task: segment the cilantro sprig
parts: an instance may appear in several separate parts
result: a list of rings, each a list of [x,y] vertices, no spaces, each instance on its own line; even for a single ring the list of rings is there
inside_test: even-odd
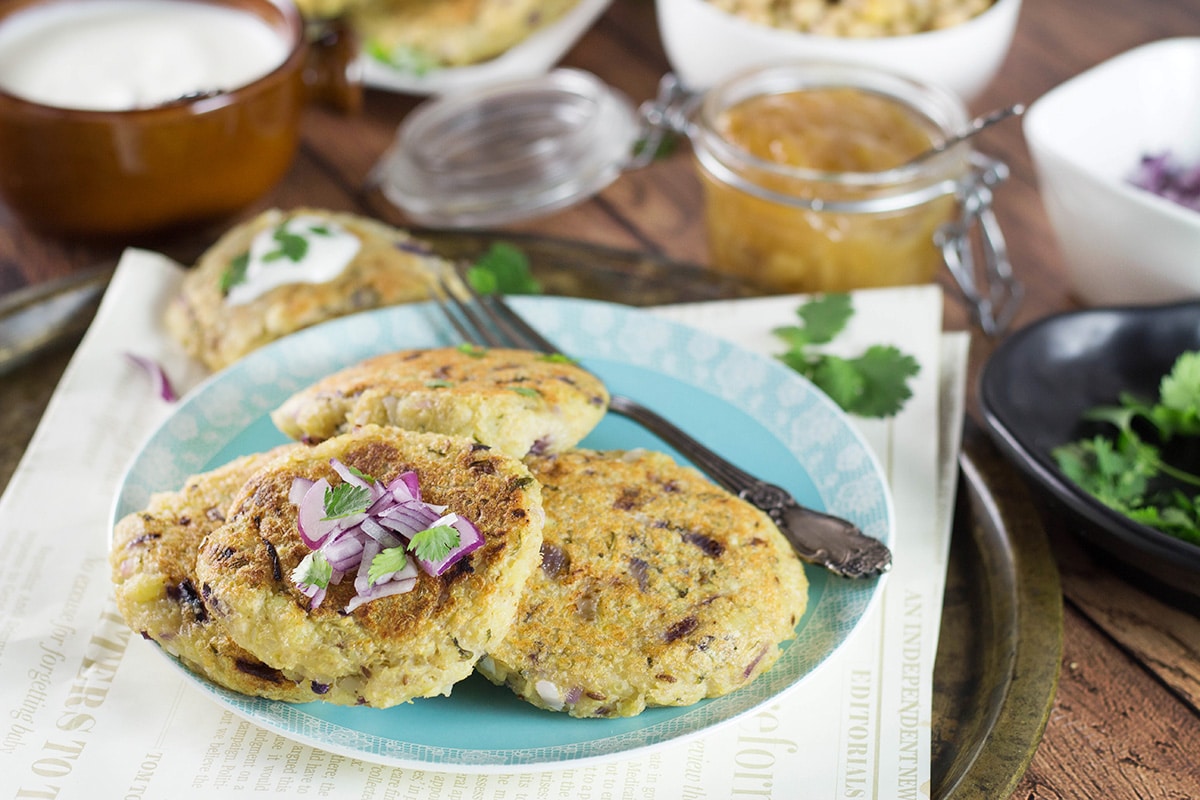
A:
[[[466,270],[466,279],[477,292],[484,295],[495,294],[513,295],[520,294],[539,294],[543,291],[540,283],[533,277],[528,257],[518,248],[506,242],[496,242]]]
[[[371,493],[368,487],[346,483],[342,483],[332,486],[326,490],[324,497],[325,520],[337,519],[365,512],[370,505]]]
[[[919,365],[913,357],[890,345],[872,345],[856,357],[840,356],[823,349],[842,332],[854,313],[852,297],[845,293],[831,293],[817,296],[807,301],[796,310],[800,324],[775,328],[772,333],[785,343],[788,349],[778,356],[783,363],[807,378],[847,412],[858,416],[884,418],[896,415],[912,394],[907,380],[919,373]]]
[[[311,551],[300,561],[291,573],[291,578],[296,584],[304,586],[311,586],[323,589],[327,588],[332,577],[332,566],[322,551]]]
[[[1186,445],[1191,438],[1200,436],[1200,352],[1192,351],[1181,354],[1159,384],[1157,400],[1147,400],[1126,391],[1119,396],[1117,405],[1098,406],[1087,411],[1083,419],[1113,427],[1112,433],[1094,435],[1055,448],[1051,453],[1063,474],[1096,499],[1134,521],[1200,545],[1200,476],[1167,461],[1162,449],[1172,443]]]
[[[406,545],[400,545],[382,550],[373,559],[368,569],[368,580],[372,585],[385,576],[403,569],[407,563],[407,552],[412,552],[420,559],[431,562],[438,562],[447,557],[453,548],[459,545],[461,541],[460,533],[450,525],[437,525],[414,534]]]

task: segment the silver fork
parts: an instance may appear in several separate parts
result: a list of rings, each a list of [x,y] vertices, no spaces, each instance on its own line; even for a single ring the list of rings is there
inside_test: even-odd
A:
[[[614,394],[610,398],[609,409],[638,423],[675,448],[718,484],[767,513],[790,542],[801,559],[826,568],[838,575],[850,578],[874,577],[890,569],[893,556],[883,543],[866,535],[854,524],[841,518],[801,506],[785,489],[758,479],[734,465],[655,412],[627,397]],[[480,346],[519,348],[553,354],[562,352],[531,326],[498,295],[480,295],[463,279],[453,286],[443,277],[438,288],[442,291],[433,293],[445,317],[466,342]]]

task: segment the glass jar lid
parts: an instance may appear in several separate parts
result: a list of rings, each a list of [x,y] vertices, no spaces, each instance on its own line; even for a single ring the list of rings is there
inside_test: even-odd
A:
[[[601,191],[619,176],[628,163],[642,128],[632,102],[588,72],[563,68],[544,75],[436,98],[419,106],[403,122],[392,145],[374,169],[372,178],[387,198],[421,224],[434,227],[459,228],[503,224],[568,207]]]

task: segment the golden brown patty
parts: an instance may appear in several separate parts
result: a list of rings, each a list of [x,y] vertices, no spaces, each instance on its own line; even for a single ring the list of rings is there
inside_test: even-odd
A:
[[[379,53],[400,64],[411,63],[414,67],[459,66],[488,60],[518,44],[534,32],[555,22],[578,4],[579,0],[301,0],[298,4],[305,13],[315,16],[343,15],[365,41],[369,51]]]
[[[453,684],[469,674],[480,656],[508,631],[527,578],[538,562],[543,519],[539,486],[521,462],[467,439],[371,426],[293,453],[254,475],[231,505],[227,523],[209,535],[198,557],[197,574],[207,603],[222,620],[233,639],[264,662],[346,690],[354,685],[366,704],[382,708],[419,697],[448,694]],[[344,610],[355,592],[352,579],[331,586],[323,602],[315,609],[290,579],[293,570],[309,551],[297,532],[297,511],[288,498],[294,478],[341,480],[329,463],[332,457],[385,483],[410,469],[417,473],[424,501],[443,505],[473,521],[484,535],[485,544],[438,578],[421,573],[412,592],[372,600],[348,613]]]
[[[769,668],[781,654],[779,644],[791,638],[807,603],[807,583],[803,568],[779,530],[763,512],[710,483],[695,470],[677,465],[667,455],[645,451],[607,452],[579,450],[526,460],[542,485],[546,515],[542,564],[529,581],[513,628],[479,665],[480,672],[535,705],[581,717],[632,716],[649,706],[686,705],[738,689]]]
[[[364,217],[310,209],[297,209],[287,212],[272,210],[230,230],[205,252],[185,278],[179,294],[170,301],[165,316],[166,327],[188,352],[213,370],[220,369],[268,342],[317,323],[362,310],[428,299],[431,276],[450,268],[447,262],[433,255],[428,245],[399,230]],[[229,285],[238,265],[259,233],[277,231],[290,220],[312,218],[343,229],[360,241],[360,249],[346,267],[333,279],[312,283],[285,283],[245,303],[230,303]],[[286,256],[274,262],[277,269],[293,268]]]
[[[115,527],[110,558],[117,605],[130,627],[155,642],[189,668],[219,684],[240,693],[294,702],[328,699],[330,687],[290,677],[238,646],[206,605],[195,573],[196,555],[205,536],[224,522],[226,511],[234,495],[255,471],[297,445],[267,453],[243,457],[212,471],[191,477],[180,491],[154,494],[146,509],[126,515]],[[352,696],[341,701],[355,702]]]
[[[577,366],[523,350],[441,348],[395,352],[375,357],[330,375],[291,397],[271,415],[274,422],[289,437],[315,443],[365,424],[377,424],[466,436],[520,458],[530,452],[555,452],[574,446],[594,428],[606,411],[609,396],[601,380]]]

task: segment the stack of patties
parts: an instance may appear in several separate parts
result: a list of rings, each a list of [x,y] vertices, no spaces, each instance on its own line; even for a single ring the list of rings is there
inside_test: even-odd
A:
[[[441,694],[475,670],[536,706],[581,717],[631,716],[650,706],[686,705],[743,687],[776,662],[805,610],[808,588],[803,567],[768,515],[661,453],[639,450],[602,452],[577,447],[606,413],[609,393],[597,378],[570,361],[527,351],[466,347],[400,351],[376,357],[332,374],[286,400],[272,416],[278,428],[299,441],[192,478],[180,492],[162,494],[118,524],[111,558],[118,603],[129,624],[208,679],[236,691],[287,701],[313,700],[380,707]],[[397,562],[395,536],[388,538],[393,493],[415,492],[421,501],[478,531],[477,541],[464,527],[445,552],[423,552],[415,544],[429,533],[415,524]]]
[[[146,511],[133,513],[118,523],[110,556],[118,604],[129,625],[214,682],[239,692],[295,702],[319,699],[341,704],[386,707],[421,697],[446,694],[511,625],[523,587],[539,559],[543,519],[539,485],[520,461],[467,438],[368,426],[313,446],[298,446],[195,478],[179,493],[156,496]],[[460,539],[434,555],[409,546],[392,525],[412,531],[456,526]],[[431,509],[409,522],[412,506],[395,500],[410,493]],[[446,566],[459,544],[475,548]],[[315,510],[305,499],[314,486],[318,501]],[[335,539],[330,525],[350,525]]]
[[[541,485],[545,516],[541,564],[527,583],[515,624],[478,664],[480,672],[534,705],[583,717],[631,716],[650,706],[686,705],[742,687],[775,664],[807,606],[807,583],[803,567],[785,538],[765,513],[662,454],[643,450],[598,452],[574,447],[601,420],[609,395],[599,380],[574,364],[535,352],[464,347],[400,352],[374,358],[331,375],[288,399],[272,417],[280,429],[303,441],[317,441],[367,422],[446,431],[469,436],[523,458]]]

